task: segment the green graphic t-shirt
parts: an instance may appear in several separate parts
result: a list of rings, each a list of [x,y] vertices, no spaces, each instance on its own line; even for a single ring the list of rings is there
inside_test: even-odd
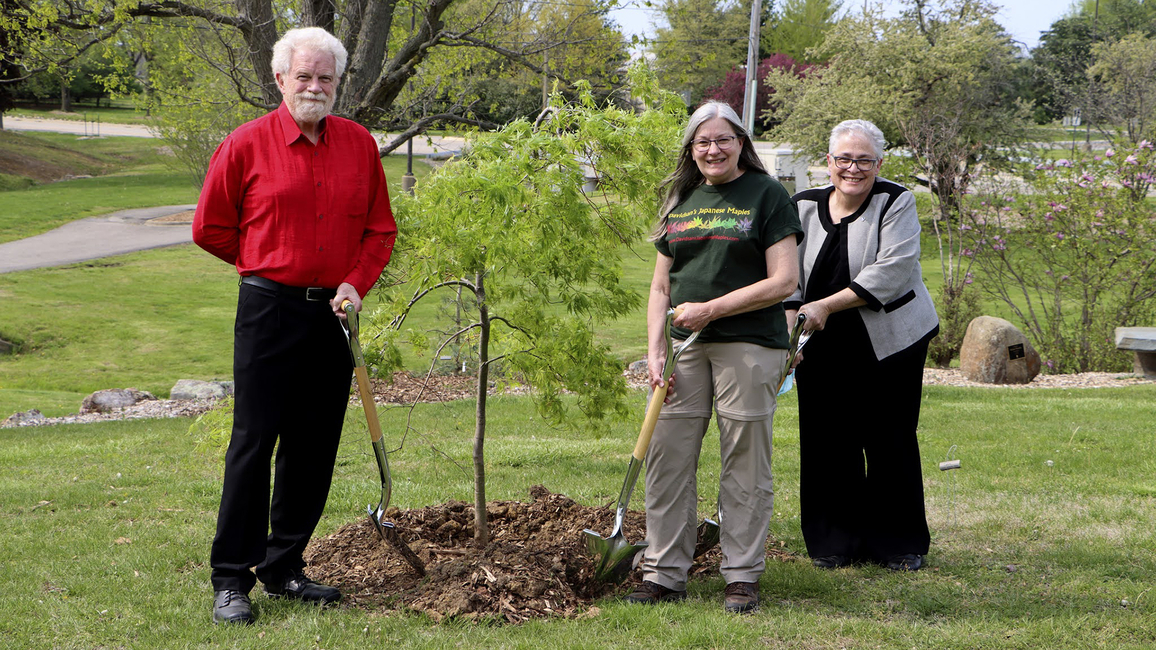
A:
[[[655,243],[658,251],[674,260],[670,273],[672,307],[687,302],[704,302],[767,278],[766,250],[783,238],[794,235],[801,240],[802,231],[796,208],[782,185],[770,176],[755,172],[746,172],[733,181],[720,185],[700,185],[668,215],[666,234]],[[789,339],[782,304],[716,320],[703,330],[699,340],[706,342],[748,342],[772,348],[787,348]],[[684,338],[690,333],[675,327],[675,337]]]

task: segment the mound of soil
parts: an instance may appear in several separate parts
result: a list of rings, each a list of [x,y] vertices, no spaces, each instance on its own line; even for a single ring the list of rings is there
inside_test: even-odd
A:
[[[627,590],[639,579],[635,570],[623,586],[599,582],[593,578],[594,560],[586,549],[583,529],[590,528],[607,537],[613,528],[614,506],[586,507],[541,486],[531,488],[531,502],[495,501],[488,504],[492,541],[482,549],[473,542],[473,505],[457,501],[403,512],[391,507],[386,517],[395,524],[401,536],[426,564],[428,576],[421,579],[393,548],[379,538],[368,517],[344,527],[333,534],[313,541],[305,555],[311,578],[340,587],[350,605],[376,611],[404,609],[425,613],[435,620],[451,617],[505,621],[512,623],[548,616],[576,617],[587,613],[596,598]],[[624,521],[625,538],[635,543],[645,538],[645,515],[631,510]],[[717,573],[719,554],[717,547],[697,560],[691,574]],[[769,553],[783,558],[787,554],[768,543]]]

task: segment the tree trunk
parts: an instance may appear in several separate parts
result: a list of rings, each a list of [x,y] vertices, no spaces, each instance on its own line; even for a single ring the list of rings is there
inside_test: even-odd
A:
[[[302,0],[302,25],[320,27],[331,33],[334,33],[335,13],[335,8],[333,0]]]
[[[272,9],[271,0],[235,0],[239,16],[248,25],[242,29],[248,49],[250,63],[262,88],[263,99],[269,107],[275,107],[281,102],[281,96],[271,69],[272,49],[278,38]]]
[[[60,109],[63,112],[72,112],[72,99],[68,81],[62,78],[61,80]]]
[[[419,16],[416,30],[387,64],[378,68],[379,75],[351,114],[367,113],[371,108],[381,108],[391,106],[407,82],[416,74],[418,65],[426,58],[429,48],[437,42],[444,24],[440,18],[455,0],[430,0],[424,15]]]
[[[473,451],[475,504],[475,542],[481,547],[488,543],[490,535],[486,505],[484,448],[486,421],[486,409],[488,389],[488,343],[490,332],[490,321],[485,297],[484,280],[484,272],[479,272],[476,277],[476,292],[479,308],[479,319],[481,326],[478,355],[479,361],[477,386],[476,424]]]
[[[346,114],[349,108],[359,105],[382,71],[388,39],[385,35],[390,33],[397,0],[369,0],[365,6],[360,29],[356,41],[355,49],[350,51],[347,69],[344,76],[342,97],[339,97],[340,108],[338,112]]]

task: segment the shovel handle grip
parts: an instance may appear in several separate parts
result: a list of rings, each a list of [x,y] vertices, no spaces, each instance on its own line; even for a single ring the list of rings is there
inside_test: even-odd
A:
[[[632,455],[637,461],[643,461],[651,440],[661,410],[668,390],[668,382],[653,391],[638,439]]]
[[[340,305],[340,309],[344,311],[348,314],[352,314],[354,311],[353,303],[348,299],[343,299]]]

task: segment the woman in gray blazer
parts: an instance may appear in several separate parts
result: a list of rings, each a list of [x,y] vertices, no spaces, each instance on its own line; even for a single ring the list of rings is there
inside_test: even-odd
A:
[[[805,313],[804,329],[815,332],[797,368],[801,448],[801,523],[806,545],[816,567],[835,568],[859,561],[877,562],[897,571],[920,569],[931,539],[925,517],[919,450],[916,435],[922,387],[922,373],[930,340],[938,333],[938,320],[932,299],[921,278],[919,228],[913,193],[878,176],[883,160],[884,137],[875,124],[862,120],[848,120],[833,129],[827,159],[832,185],[800,192],[795,197],[805,235],[799,247],[800,285],[784,304],[788,322]]]

